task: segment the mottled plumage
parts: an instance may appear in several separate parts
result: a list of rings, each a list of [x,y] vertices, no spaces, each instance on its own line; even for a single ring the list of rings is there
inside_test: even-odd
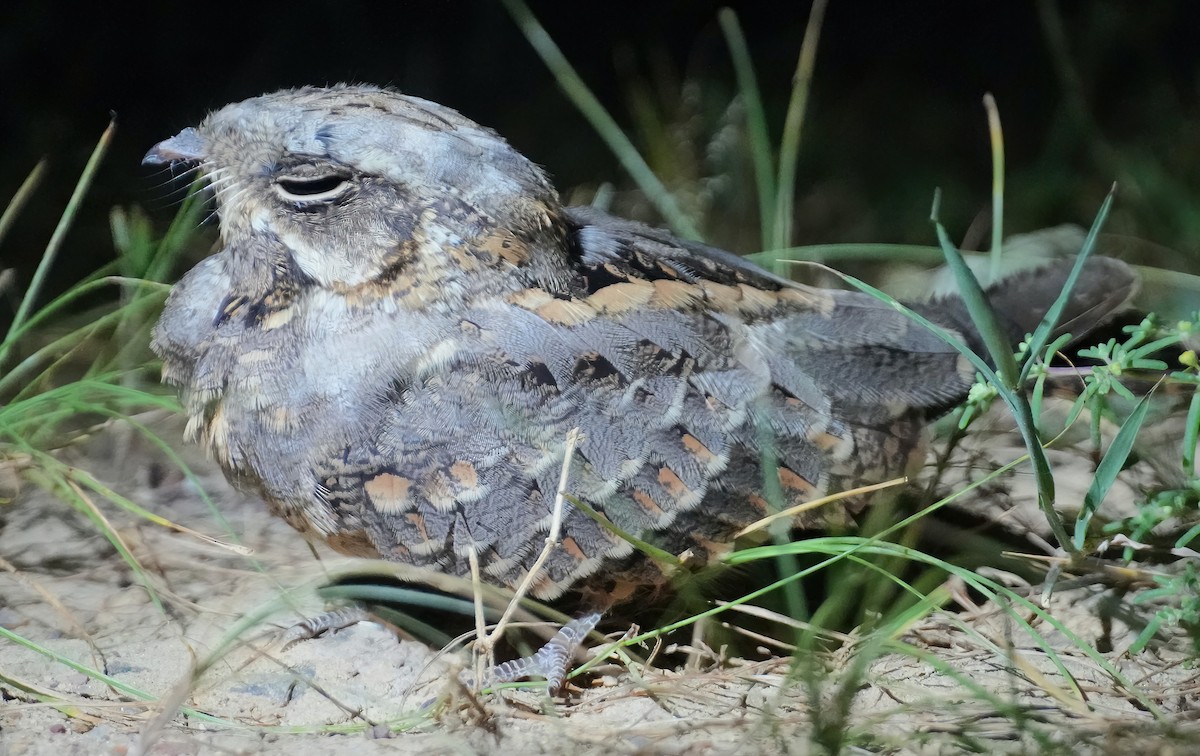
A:
[[[778,483],[789,503],[903,474],[918,447],[923,423],[964,397],[974,372],[957,352],[894,309],[862,294],[805,287],[773,276],[734,256],[592,210],[564,208],[543,173],[495,134],[440,105],[381,89],[345,86],[284,91],[228,106],[149,152],[148,162],[195,161],[215,187],[222,247],[175,286],[153,341],[188,413],[188,435],[206,445],[237,485],[258,493],[296,528],[341,550],[466,574],[474,550],[489,581],[512,587],[522,578],[544,540],[568,431],[578,426],[585,435],[571,469],[569,489],[624,530],[673,553],[707,556],[725,547],[736,530],[768,513],[760,462],[767,447],[778,464]],[[569,505],[561,541],[534,588],[546,599],[573,588],[614,598],[665,581],[660,571],[625,542]],[[1068,269],[1061,264],[1002,287],[993,296],[1015,337],[1033,328],[1058,292]],[[1126,300],[1134,279],[1120,262],[1097,259],[1085,271],[1067,317],[1093,318]],[[976,344],[960,302],[951,300],[919,307],[927,316]]]

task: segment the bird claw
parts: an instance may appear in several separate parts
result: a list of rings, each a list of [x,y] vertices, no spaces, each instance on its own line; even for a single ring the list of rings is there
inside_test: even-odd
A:
[[[494,683],[513,682],[524,678],[539,677],[547,680],[549,692],[555,693],[562,687],[572,658],[586,637],[598,624],[603,614],[591,611],[566,624],[544,645],[532,655],[498,664],[492,668],[489,678]],[[371,620],[371,614],[361,607],[352,605],[320,614],[291,626],[283,636],[281,647],[284,651],[299,642],[315,638],[324,633],[343,629],[359,622]]]
[[[555,693],[563,686],[571,659],[586,637],[597,625],[602,615],[597,612],[590,612],[575,619],[563,626],[548,642],[532,655],[498,664],[490,671],[493,682],[510,682],[529,677],[541,677],[546,679],[550,693]]]
[[[371,620],[371,615],[367,610],[358,605],[352,605],[341,608],[327,611],[293,625],[287,630],[282,639],[281,650],[285,650],[299,642],[312,639],[324,633],[343,629],[357,623]]]

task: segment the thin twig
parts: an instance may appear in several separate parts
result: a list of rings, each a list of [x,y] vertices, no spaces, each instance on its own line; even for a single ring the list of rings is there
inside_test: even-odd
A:
[[[499,638],[522,600],[532,585],[537,575],[553,550],[558,546],[567,485],[575,449],[582,439],[580,428],[573,428],[567,435],[564,448],[564,456],[559,483],[553,506],[551,525],[544,547],[510,600],[500,620],[489,635],[481,639],[476,648],[490,650]]]
[[[780,519],[793,517],[802,513],[839,500],[907,483],[907,477],[901,477],[880,483],[851,489],[822,497],[796,505],[772,514],[757,521],[745,527],[734,536],[740,538],[748,534],[761,529]]]
[[[472,549],[467,553],[470,566],[476,629],[476,643],[482,653],[475,654],[475,673],[474,678],[476,686],[480,685],[484,679],[484,667],[491,668],[495,666],[494,653],[494,644],[489,638],[485,643],[486,633],[486,623],[483,603],[482,582],[477,553]]]

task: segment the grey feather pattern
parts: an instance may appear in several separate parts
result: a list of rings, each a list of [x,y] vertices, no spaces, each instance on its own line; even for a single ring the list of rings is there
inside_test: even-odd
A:
[[[965,394],[973,373],[955,351],[893,309],[861,294],[808,288],[780,279],[732,255],[588,209],[564,209],[542,172],[493,133],[436,104],[367,86],[285,91],[227,106],[189,133],[187,142],[216,186],[223,248],[182,278],[170,298],[153,343],[189,415],[189,434],[209,447],[235,483],[259,494],[295,527],[340,549],[466,575],[474,552],[488,580],[512,587],[523,577],[546,536],[568,432],[579,427],[584,438],[572,462],[569,490],[622,529],[673,553],[710,558],[726,547],[738,529],[782,504],[902,474],[919,446],[923,422]],[[668,577],[621,538],[569,506],[561,540],[535,590],[544,598],[572,589],[615,595],[620,586],[660,586]],[[1072,311],[1096,316],[1124,301],[1134,281],[1120,263],[1097,262]],[[1022,281],[1020,328],[1052,302],[1064,269]],[[925,305],[925,314],[971,341],[974,337],[956,300]],[[776,475],[786,502],[766,502],[763,475]],[[150,160],[171,160],[170,139],[150,152]],[[320,197],[302,194],[313,179],[322,180]],[[1010,291],[1000,287],[992,299],[1010,303]],[[762,469],[765,451],[779,467]]]

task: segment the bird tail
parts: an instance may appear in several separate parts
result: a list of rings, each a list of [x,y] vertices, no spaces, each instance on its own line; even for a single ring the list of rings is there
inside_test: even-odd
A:
[[[1040,267],[1017,273],[989,287],[985,293],[1001,327],[1014,346],[1038,327],[1065,287],[1075,263],[1074,259],[1064,259]],[[1137,275],[1130,266],[1116,259],[1093,256],[1085,263],[1055,328],[1055,336],[1070,332],[1074,341],[1082,338],[1127,304],[1136,292],[1138,285]],[[942,325],[950,327],[963,334],[976,353],[987,354],[983,339],[971,318],[964,301],[958,297],[950,297],[913,308]]]

